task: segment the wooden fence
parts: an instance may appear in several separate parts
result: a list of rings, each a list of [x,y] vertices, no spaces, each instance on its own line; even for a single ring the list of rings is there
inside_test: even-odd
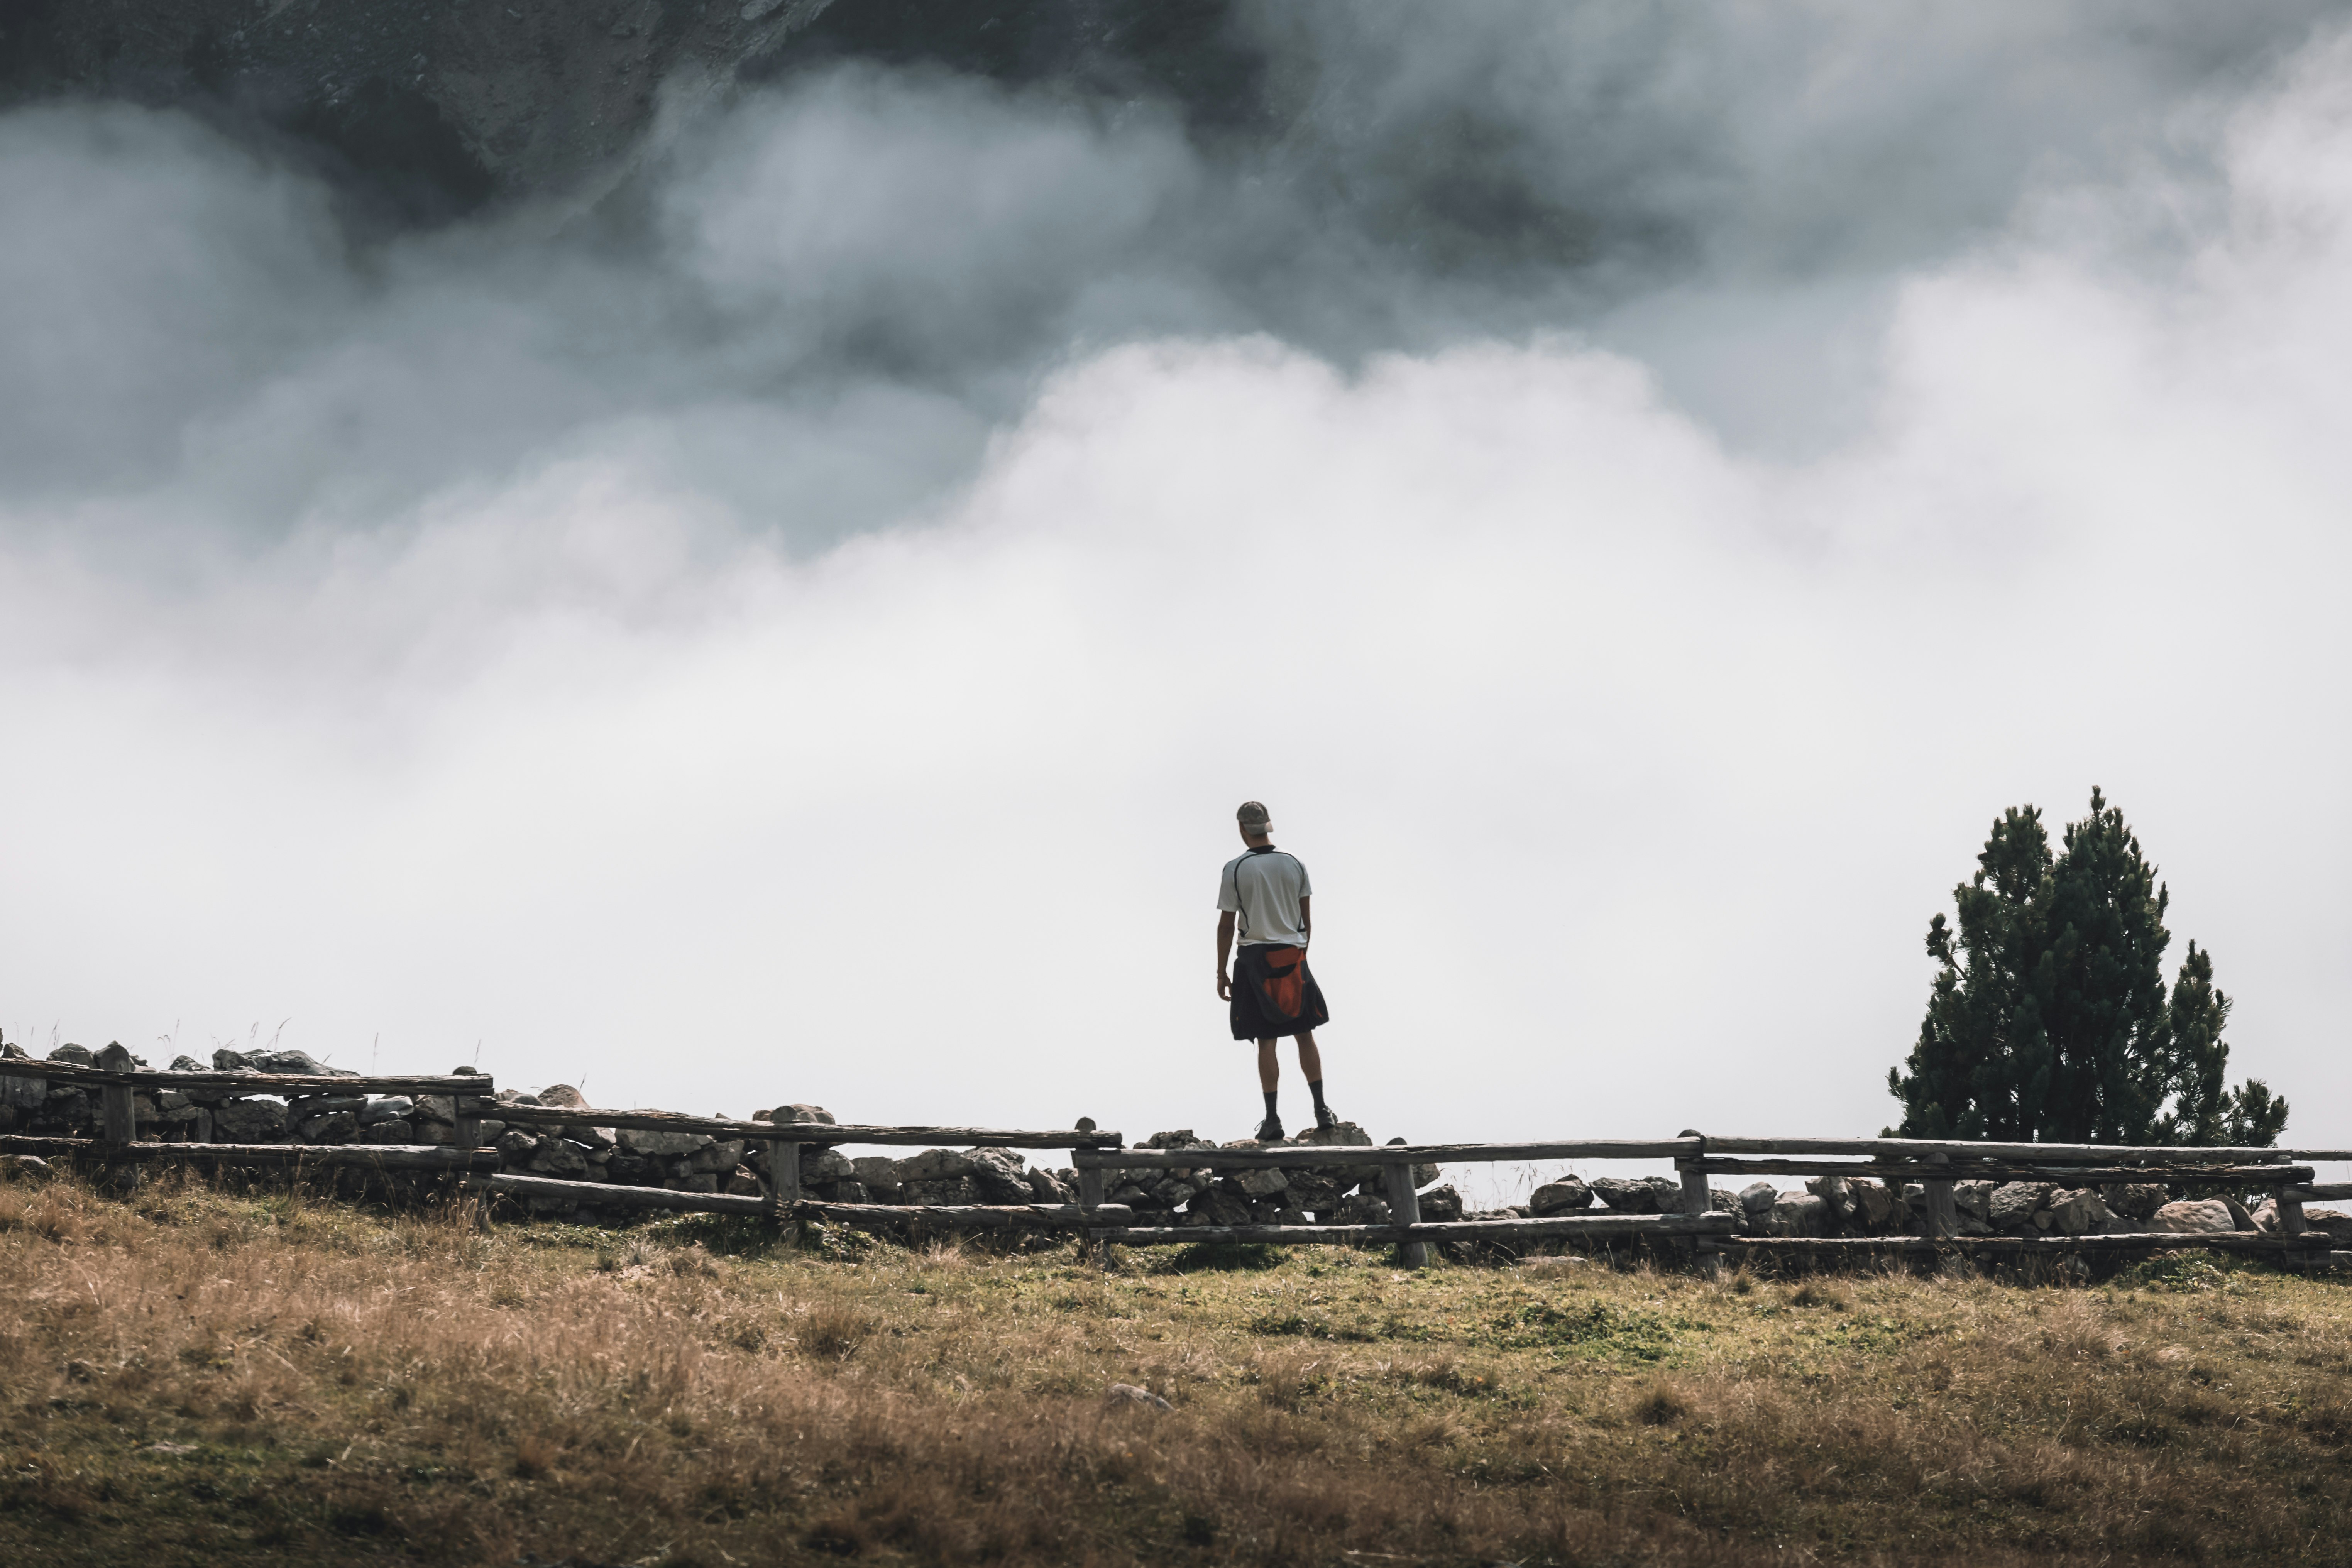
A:
[[[2305,1203],[2352,1197],[2352,1184],[2315,1185],[2315,1162],[2352,1160],[2352,1151],[1982,1142],[1882,1139],[1759,1139],[1685,1134],[1663,1140],[1161,1149],[1127,1148],[1120,1134],[1087,1122],[1060,1131],[790,1122],[496,1102],[489,1076],[305,1076],[247,1072],[182,1073],[133,1069],[127,1051],[113,1046],[94,1068],[12,1058],[0,1062],[0,1074],[75,1083],[99,1092],[101,1129],[97,1140],[0,1136],[0,1150],[116,1161],[188,1161],[231,1166],[321,1167],[456,1173],[476,1192],[570,1200],[599,1207],[770,1215],[781,1221],[1072,1231],[1091,1241],[1151,1245],[1206,1242],[1396,1244],[1407,1268],[1424,1265],[1430,1242],[1639,1239],[1685,1249],[1711,1275],[1727,1254],[1832,1258],[1956,1254],[1997,1258],[2194,1247],[2265,1254],[2294,1265],[2347,1260],[2328,1232],[2305,1226]],[[450,1144],[241,1144],[137,1142],[132,1095],[143,1088],[310,1094],[450,1095],[456,1125]],[[825,1203],[804,1196],[801,1176],[803,1149],[847,1146],[1066,1149],[1080,1186],[1077,1204],[944,1205]],[[2026,1237],[1962,1236],[1954,1186],[1975,1180],[2048,1182],[2076,1188],[2137,1183],[2272,1193],[2279,1219],[2276,1232],[2116,1232]],[[1137,1226],[1132,1210],[1103,1201],[1106,1171],[1207,1169],[1221,1174],[1264,1168],[1379,1170],[1391,1216],[1387,1224]],[[671,1132],[760,1142],[766,1151],[762,1194],[697,1193],[500,1172],[496,1152],[478,1146],[485,1116],[509,1125]],[[1680,1176],[1679,1210],[1650,1214],[1603,1211],[1526,1218],[1423,1222],[1412,1168],[1427,1164],[1671,1160]],[[1854,1176],[1922,1187],[1922,1223],[1916,1234],[1835,1237],[1738,1236],[1736,1216],[1714,1210],[1710,1175]]]

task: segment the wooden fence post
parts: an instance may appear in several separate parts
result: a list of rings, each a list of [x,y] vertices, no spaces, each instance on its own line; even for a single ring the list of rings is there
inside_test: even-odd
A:
[[[1412,1225],[1420,1223],[1417,1192],[1413,1183],[1412,1163],[1407,1161],[1382,1164],[1381,1168],[1392,1224]],[[1417,1270],[1426,1266],[1428,1255],[1426,1242],[1410,1240],[1401,1245],[1400,1257],[1402,1267]],[[1405,1139],[1391,1139],[1392,1143],[1402,1144]]]
[[[1076,1159],[1078,1151],[1073,1149],[1074,1165],[1077,1165],[1078,1197],[1082,1208],[1089,1210],[1100,1207],[1104,1201],[1104,1176],[1100,1167],[1087,1167]],[[1075,1124],[1076,1131],[1090,1133],[1097,1130],[1097,1123],[1089,1117],[1080,1117]]]
[[[1923,1182],[1927,1234],[1932,1239],[1949,1239],[1958,1236],[1958,1226],[1954,1183],[1949,1180],[1931,1180]],[[1939,1165],[1949,1164],[1949,1155],[1939,1152],[1928,1155],[1927,1163]]]
[[[126,1085],[110,1085],[100,1087],[101,1137],[107,1143],[126,1144],[136,1141],[135,1111],[132,1089]],[[131,1051],[115,1042],[98,1054],[96,1061],[100,1070],[123,1074],[135,1069]]]
[[[1682,1207],[1685,1214],[1704,1215],[1711,1212],[1712,1201],[1707,1176],[1696,1163],[1705,1156],[1705,1138],[1696,1131],[1685,1129],[1679,1136],[1700,1139],[1699,1147],[1688,1160],[1676,1162],[1682,1186]],[[1691,1244],[1700,1276],[1710,1280],[1720,1279],[1720,1253],[1704,1237],[1693,1237]]]
[[[2307,1223],[2302,1200],[2292,1185],[2282,1185],[2274,1189],[2274,1201],[2279,1234],[2282,1238],[2293,1242],[2305,1234]],[[2307,1261],[2290,1252],[2282,1255],[2282,1261],[2293,1268]]]
[[[769,1175],[772,1195],[780,1221],[791,1218],[793,1206],[803,1201],[803,1192],[802,1178],[802,1142],[790,1139],[775,1139],[769,1142]]]

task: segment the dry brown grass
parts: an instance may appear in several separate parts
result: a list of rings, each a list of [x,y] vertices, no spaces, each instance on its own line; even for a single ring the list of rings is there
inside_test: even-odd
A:
[[[1276,1267],[1192,1267],[1139,1252],[1106,1269],[1065,1252],[1004,1258],[953,1247],[795,1250],[702,1220],[625,1236],[363,1213],[295,1197],[168,1186],[121,1202],[79,1184],[0,1183],[0,1563],[368,1562],[739,1564],[837,1559],[929,1563],[1859,1563],[2352,1562],[2352,1318],[2344,1284],[2187,1263],[2095,1289],[1899,1278],[1699,1280],[1583,1263],[1401,1274],[1371,1254],[1300,1252]],[[1102,1397],[1114,1381],[1164,1394],[1173,1410]]]

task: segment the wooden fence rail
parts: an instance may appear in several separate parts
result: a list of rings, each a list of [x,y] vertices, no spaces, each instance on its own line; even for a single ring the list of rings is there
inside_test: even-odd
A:
[[[1716,1137],[1689,1131],[1668,1140],[1576,1139],[1492,1143],[1291,1144],[1232,1148],[1137,1149],[1084,1119],[1074,1128],[1047,1131],[737,1120],[661,1111],[500,1103],[490,1075],[339,1075],[158,1071],[135,1068],[119,1045],[100,1053],[98,1066],[0,1058],[0,1074],[86,1086],[100,1098],[102,1136],[93,1139],[0,1136],[0,1151],[137,1162],[187,1161],[217,1165],[454,1173],[474,1192],[570,1201],[602,1208],[771,1215],[780,1221],[1067,1231],[1092,1241],[1148,1245],[1202,1242],[1396,1244],[1408,1268],[1423,1264],[1429,1242],[1624,1237],[1681,1247],[1711,1274],[1725,1255],[1837,1257],[1944,1254],[2000,1258],[2197,1247],[2317,1261],[2333,1252],[2332,1236],[2305,1226],[2304,1203],[2352,1197],[2352,1184],[2316,1184],[2315,1163],[2352,1160],[2352,1151],[2053,1144],[1931,1140]],[[174,1089],[289,1096],[391,1094],[449,1096],[456,1121],[452,1143],[440,1145],[167,1142],[136,1141],[132,1096],[137,1090]],[[2079,1236],[1960,1237],[1954,1185],[1976,1180],[2095,1186],[2133,1184],[2270,1189],[2276,1203],[2280,1234],[2112,1232]],[[812,1202],[802,1190],[802,1152],[845,1145],[1068,1150],[1080,1191],[1077,1204],[887,1205]],[[760,1142],[768,1154],[761,1194],[703,1193],[501,1172],[497,1152],[478,1146],[484,1118],[516,1126],[667,1132]],[[1104,1201],[1106,1172],[1320,1170],[1377,1168],[1390,1213],[1387,1224],[1139,1225],[1132,1210]],[[1423,1222],[1413,1174],[1417,1165],[1570,1161],[1673,1161],[1681,1181],[1664,1213],[1593,1212],[1523,1218]],[[1709,1175],[1861,1176],[1921,1187],[1924,1234],[1835,1237],[1740,1237],[1733,1215],[1715,1212]]]

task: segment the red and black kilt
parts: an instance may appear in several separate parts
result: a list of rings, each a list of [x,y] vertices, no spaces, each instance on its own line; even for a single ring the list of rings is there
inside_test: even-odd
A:
[[[1328,1005],[1301,948],[1268,943],[1244,945],[1237,955],[1231,990],[1230,1023],[1234,1040],[1257,1040],[1301,1034],[1328,1024]]]

